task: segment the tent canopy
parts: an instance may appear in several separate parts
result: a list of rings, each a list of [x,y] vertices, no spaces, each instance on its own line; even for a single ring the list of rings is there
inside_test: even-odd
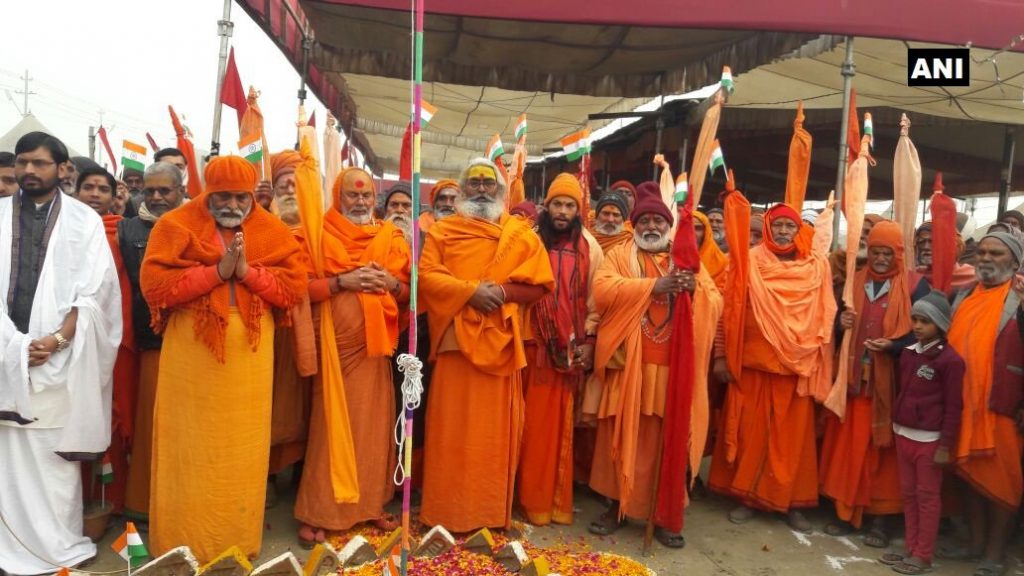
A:
[[[21,137],[31,132],[39,131],[54,135],[54,132],[45,127],[32,113],[23,116],[19,122],[4,134],[0,138],[0,151],[14,152],[16,144]],[[80,156],[77,152],[68,147],[69,157]]]

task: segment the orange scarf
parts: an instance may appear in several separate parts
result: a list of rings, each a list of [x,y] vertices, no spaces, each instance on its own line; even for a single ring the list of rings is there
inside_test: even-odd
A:
[[[408,284],[410,275],[411,259],[409,248],[399,229],[389,222],[377,222],[365,225],[354,224],[335,208],[325,214],[323,242],[326,260],[325,271],[332,275],[348,271],[375,262],[403,284]],[[395,296],[391,293],[377,294],[359,292],[358,295],[365,319],[367,351],[369,357],[389,356],[394,352],[399,333],[398,317],[399,309]]]
[[[887,274],[878,274],[871,269],[870,263],[856,273],[854,279],[854,310],[859,314],[863,312],[865,296],[864,286],[869,281],[890,281],[889,298],[883,321],[883,338],[895,341],[911,331],[911,305],[910,290],[904,265],[904,247],[900,225],[887,219],[875,225],[867,238],[868,250],[872,247],[887,247],[894,251],[894,260]],[[896,365],[896,358],[888,352],[871,353],[872,367],[871,379],[873,386],[872,419],[872,438],[875,446],[884,447],[892,445],[893,439],[891,415],[895,391],[894,381]],[[848,360],[850,368],[849,377],[852,381],[855,366],[860,364],[864,348],[860,322],[858,321],[854,332]]]
[[[206,194],[162,216],[152,230],[142,269],[141,288],[152,312],[152,325],[157,334],[163,331],[173,310],[166,303],[186,272],[195,266],[217,266],[225,251],[216,222],[207,207]],[[289,295],[287,309],[292,307],[306,288],[306,271],[299,256],[299,247],[286,225],[268,212],[255,205],[240,227],[245,238],[245,251],[249,266],[263,268],[284,285],[285,292]],[[225,362],[225,336],[230,307],[231,281],[216,286],[211,292],[180,306],[194,311],[194,330],[196,338],[204,342],[218,361]],[[235,301],[246,327],[250,346],[256,351],[260,340],[260,321],[267,305],[248,290],[243,283],[234,282]],[[285,311],[282,322],[288,323],[288,315]]]
[[[962,420],[956,453],[957,460],[962,461],[974,456],[992,454],[995,448],[996,414],[989,409],[988,402],[992,384],[995,349],[1003,307],[1009,294],[1011,282],[1006,282],[994,288],[985,288],[979,284],[970,295],[962,301],[954,316],[948,335],[949,344],[964,358],[966,369],[964,376]]]
[[[715,241],[711,233],[710,221],[705,214],[699,211],[694,211],[693,216],[696,220],[700,221],[704,227],[704,231],[703,239],[699,247],[699,253],[701,262],[714,281],[720,291],[724,289],[726,281],[726,271],[728,263],[728,256],[723,252]]]
[[[611,249],[632,239],[634,233],[630,230],[626,230],[625,227],[619,233],[610,235],[604,235],[592,229],[591,231],[593,236],[600,246],[604,254],[607,254]]]

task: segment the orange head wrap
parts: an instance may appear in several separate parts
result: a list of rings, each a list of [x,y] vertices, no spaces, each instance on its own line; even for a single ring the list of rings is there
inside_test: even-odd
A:
[[[562,172],[552,182],[549,187],[544,203],[546,207],[555,197],[564,196],[571,198],[576,202],[578,207],[582,207],[582,189],[578,179],[571,174]]]
[[[435,185],[431,188],[429,201],[432,208],[436,201],[438,193],[447,188],[453,188],[458,192],[460,189],[460,185],[456,180],[450,179],[442,179],[435,183]]]
[[[803,223],[798,212],[792,207],[784,203],[780,203],[769,209],[764,215],[764,222],[763,243],[773,254],[787,254],[796,251],[796,257],[800,259],[805,258],[810,252],[813,240],[813,228]],[[793,243],[790,247],[782,248],[776,244],[771,231],[772,223],[779,218],[786,218],[791,220],[799,227],[793,239]]]
[[[363,191],[368,190],[372,191],[375,197],[376,193],[375,184],[371,175],[361,168],[348,168],[341,171],[336,178],[332,187],[332,197],[334,206],[340,205],[340,197],[342,191]]]
[[[204,172],[204,179],[206,184],[205,191],[209,194],[220,192],[246,192],[253,194],[258,181],[258,175],[254,166],[242,157],[236,156],[224,156],[215,158],[206,165]]]
[[[889,271],[883,274],[876,273],[871,266],[867,266],[867,276],[873,280],[882,280],[893,277],[902,270],[904,247],[902,233],[899,223],[888,220],[882,220],[874,225],[866,240],[868,249],[875,247],[884,247],[893,250],[894,258]]]
[[[274,183],[280,176],[294,172],[301,162],[301,157],[299,153],[293,150],[284,150],[270,155],[270,160],[272,173],[271,182]]]

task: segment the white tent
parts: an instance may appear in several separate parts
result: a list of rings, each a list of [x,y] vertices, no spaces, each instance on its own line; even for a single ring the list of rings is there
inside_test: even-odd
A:
[[[13,152],[17,142],[22,136],[31,132],[38,131],[45,132],[53,135],[59,138],[60,136],[43,125],[33,114],[29,113],[22,118],[17,124],[0,137],[0,151],[4,151]],[[68,152],[71,157],[81,155],[69,147]]]

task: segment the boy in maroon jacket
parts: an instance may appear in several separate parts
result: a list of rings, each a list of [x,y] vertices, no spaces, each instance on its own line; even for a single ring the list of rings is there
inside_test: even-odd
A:
[[[903,350],[900,359],[900,389],[893,411],[893,422],[906,524],[906,554],[886,553],[880,560],[902,574],[922,574],[930,571],[940,515],[940,495],[943,473],[942,468],[951,462],[951,451],[955,450],[962,409],[962,384],[965,368],[964,362],[957,352],[945,343],[945,334],[951,323],[951,308],[943,293],[934,291],[914,303],[911,313],[913,330],[917,343]]]

